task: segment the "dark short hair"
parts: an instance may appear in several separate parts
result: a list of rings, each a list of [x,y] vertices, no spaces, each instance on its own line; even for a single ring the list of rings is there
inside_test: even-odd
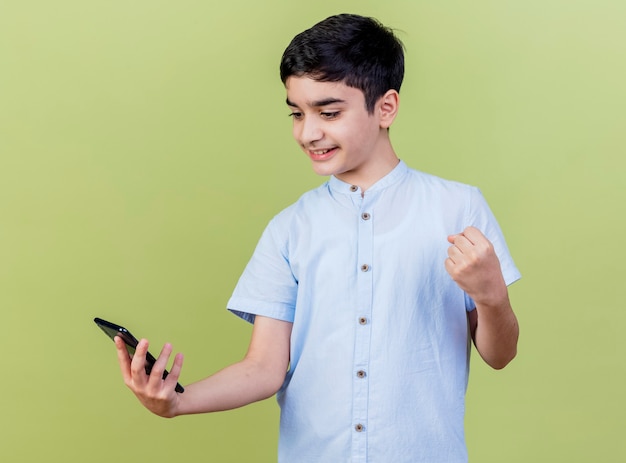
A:
[[[318,81],[333,82],[342,82],[351,87],[359,89],[364,93],[366,107],[369,112],[373,112],[376,101],[389,90],[393,89],[399,92],[404,74],[404,48],[402,43],[394,34],[392,30],[373,18],[350,14],[340,14],[328,18],[295,36],[283,54],[280,65],[280,74],[283,85],[290,76],[306,76]]]

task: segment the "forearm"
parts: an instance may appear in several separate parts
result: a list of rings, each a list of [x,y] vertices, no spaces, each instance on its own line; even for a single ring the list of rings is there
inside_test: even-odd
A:
[[[233,409],[271,396],[280,388],[284,380],[289,363],[289,354],[291,323],[264,317],[257,315],[249,348],[245,358],[205,379],[187,386],[184,393],[175,393],[175,385],[179,378],[183,363],[183,354],[176,354],[168,376],[163,380],[163,374],[172,353],[172,345],[166,343],[152,368],[150,375],[146,375],[145,370],[148,343],[146,339],[139,341],[132,360],[119,336],[115,338],[122,375],[126,384],[146,408],[157,415],[170,418],[180,415]]]
[[[519,334],[519,326],[507,295],[499,301],[487,303],[477,303],[474,318],[475,318],[473,334],[476,347],[479,353],[486,363],[495,369],[504,368],[515,356],[517,352],[517,345]]]
[[[504,368],[516,355],[519,330],[517,320],[510,305],[507,286],[493,244],[475,227],[468,227],[460,234],[448,236],[448,241],[453,245],[448,248],[448,257],[445,262],[446,268],[452,279],[476,302],[476,309],[469,313],[470,326],[475,345],[481,356],[489,365],[496,369]]]
[[[185,387],[185,392],[179,395],[179,399],[175,415],[203,413],[235,409],[270,397],[276,393],[282,384],[286,371],[271,371],[253,359],[246,357],[241,361],[227,367],[211,376]]]
[[[210,412],[234,409],[269,397],[275,394],[283,384],[289,363],[289,352],[291,329],[292,323],[256,316],[251,342],[246,356],[242,360],[223,369],[211,376],[188,386],[184,394],[179,394],[174,416],[178,415]]]

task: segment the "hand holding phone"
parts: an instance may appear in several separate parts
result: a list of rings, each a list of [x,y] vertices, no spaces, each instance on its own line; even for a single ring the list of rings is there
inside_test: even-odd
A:
[[[129,355],[132,358],[135,353],[135,350],[138,344],[138,340],[125,328],[121,326],[96,317],[94,321],[103,331],[109,337],[113,340],[116,336],[121,338],[123,340]],[[148,352],[146,354],[146,359],[145,370],[147,375],[149,376],[156,361],[154,356]],[[175,387],[175,391],[179,393],[184,393],[184,388],[178,382]],[[169,373],[166,369],[163,373],[163,380],[167,377]]]

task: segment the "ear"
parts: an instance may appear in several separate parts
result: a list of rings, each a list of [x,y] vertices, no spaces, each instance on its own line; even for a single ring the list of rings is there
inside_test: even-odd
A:
[[[380,127],[384,129],[388,129],[394,121],[399,109],[399,94],[396,90],[390,89],[380,98],[377,104],[380,117]]]

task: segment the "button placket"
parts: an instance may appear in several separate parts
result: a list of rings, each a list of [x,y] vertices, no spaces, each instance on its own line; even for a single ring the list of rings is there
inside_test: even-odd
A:
[[[358,229],[357,252],[358,271],[357,280],[357,314],[355,314],[355,347],[353,368],[353,430],[352,447],[355,455],[366,455],[367,442],[366,429],[368,417],[369,383],[369,377],[368,373],[370,357],[371,327],[370,323],[372,308],[373,280],[374,265],[373,258],[373,215],[369,207],[370,202],[366,195],[359,205],[358,220],[357,225]]]

